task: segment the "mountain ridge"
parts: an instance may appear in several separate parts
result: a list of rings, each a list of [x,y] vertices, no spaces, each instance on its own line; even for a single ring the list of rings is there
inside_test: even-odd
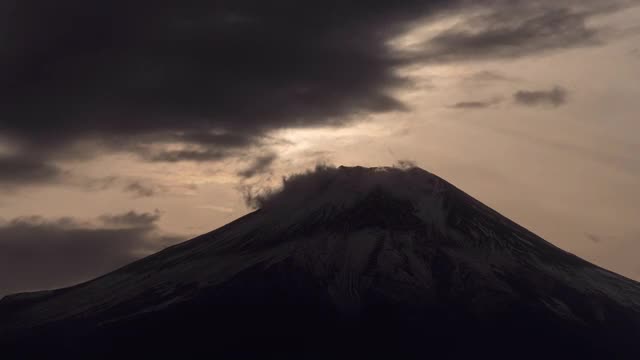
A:
[[[118,350],[131,345],[133,340],[163,338],[150,324],[162,323],[207,328],[206,318],[222,327],[214,333],[222,339],[220,353],[228,357],[244,353],[226,345],[245,337],[270,349],[279,339],[264,334],[270,331],[294,338],[305,337],[290,329],[297,327],[321,337],[330,337],[325,350],[303,346],[290,352],[272,349],[270,353],[292,355],[333,354],[344,339],[326,333],[343,334],[345,328],[359,329],[356,351],[378,335],[387,343],[379,353],[373,344],[364,352],[381,355],[401,351],[412,357],[426,355],[419,342],[427,340],[437,354],[443,354],[461,338],[482,349],[488,345],[485,335],[473,331],[499,334],[516,345],[526,346],[529,340],[514,337],[519,332],[550,344],[540,349],[560,349],[568,354],[600,355],[613,353],[623,357],[638,353],[633,341],[640,332],[640,284],[603,269],[562,250],[511,221],[440,178],[421,169],[326,167],[286,180],[281,191],[261,200],[262,208],[216,230],[174,246],[94,280],[76,286],[46,293],[13,296],[0,300],[0,337],[64,345],[62,351],[76,352],[70,343],[81,337],[89,344],[113,343]],[[238,318],[249,324],[251,329],[239,328]],[[171,331],[173,335],[194,347],[192,342]]]

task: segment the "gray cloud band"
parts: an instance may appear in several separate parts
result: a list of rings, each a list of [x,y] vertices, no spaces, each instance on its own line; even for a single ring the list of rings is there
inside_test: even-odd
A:
[[[164,247],[184,240],[184,237],[169,235],[160,232],[156,224],[160,217],[159,213],[146,213],[129,212],[122,214],[104,215],[94,221],[87,222],[71,218],[51,220],[38,217],[23,217],[0,224],[0,296],[13,292],[44,289],[65,286],[92,278],[117,268]]]

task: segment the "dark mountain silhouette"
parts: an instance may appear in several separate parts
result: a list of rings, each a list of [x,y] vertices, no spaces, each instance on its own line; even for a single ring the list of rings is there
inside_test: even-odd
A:
[[[214,356],[232,359],[265,358],[359,359],[364,358],[573,358],[640,359],[640,285],[561,250],[504,217],[438,177],[419,168],[324,168],[288,179],[282,192],[258,200],[262,208],[210,233],[172,247],[89,282],[63,289],[9,296],[0,301],[0,341],[3,357],[103,357]]]

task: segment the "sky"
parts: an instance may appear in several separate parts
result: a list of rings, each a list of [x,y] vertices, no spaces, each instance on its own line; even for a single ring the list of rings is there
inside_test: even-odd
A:
[[[0,294],[65,286],[95,277],[162,248],[212,230],[254,210],[246,199],[279,184],[282,177],[322,164],[384,166],[407,160],[441,177],[559,247],[630,278],[640,280],[640,188],[640,0],[614,0],[361,1],[155,0],[92,2],[77,0],[0,1],[0,20],[9,28],[0,37]]]

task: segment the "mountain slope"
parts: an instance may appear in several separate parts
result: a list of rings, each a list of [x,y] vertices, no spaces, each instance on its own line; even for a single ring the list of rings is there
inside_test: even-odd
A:
[[[212,354],[230,358],[266,356],[317,357],[449,357],[482,356],[531,358],[568,356],[633,358],[640,355],[640,289],[640,284],[598,267],[561,250],[514,223],[434,175],[419,168],[325,168],[289,179],[283,191],[263,201],[261,209],[210,233],[165,250],[95,280],[62,290],[10,296],[0,301],[0,342],[16,356],[56,354],[109,357],[137,352],[146,356],[173,354]]]

